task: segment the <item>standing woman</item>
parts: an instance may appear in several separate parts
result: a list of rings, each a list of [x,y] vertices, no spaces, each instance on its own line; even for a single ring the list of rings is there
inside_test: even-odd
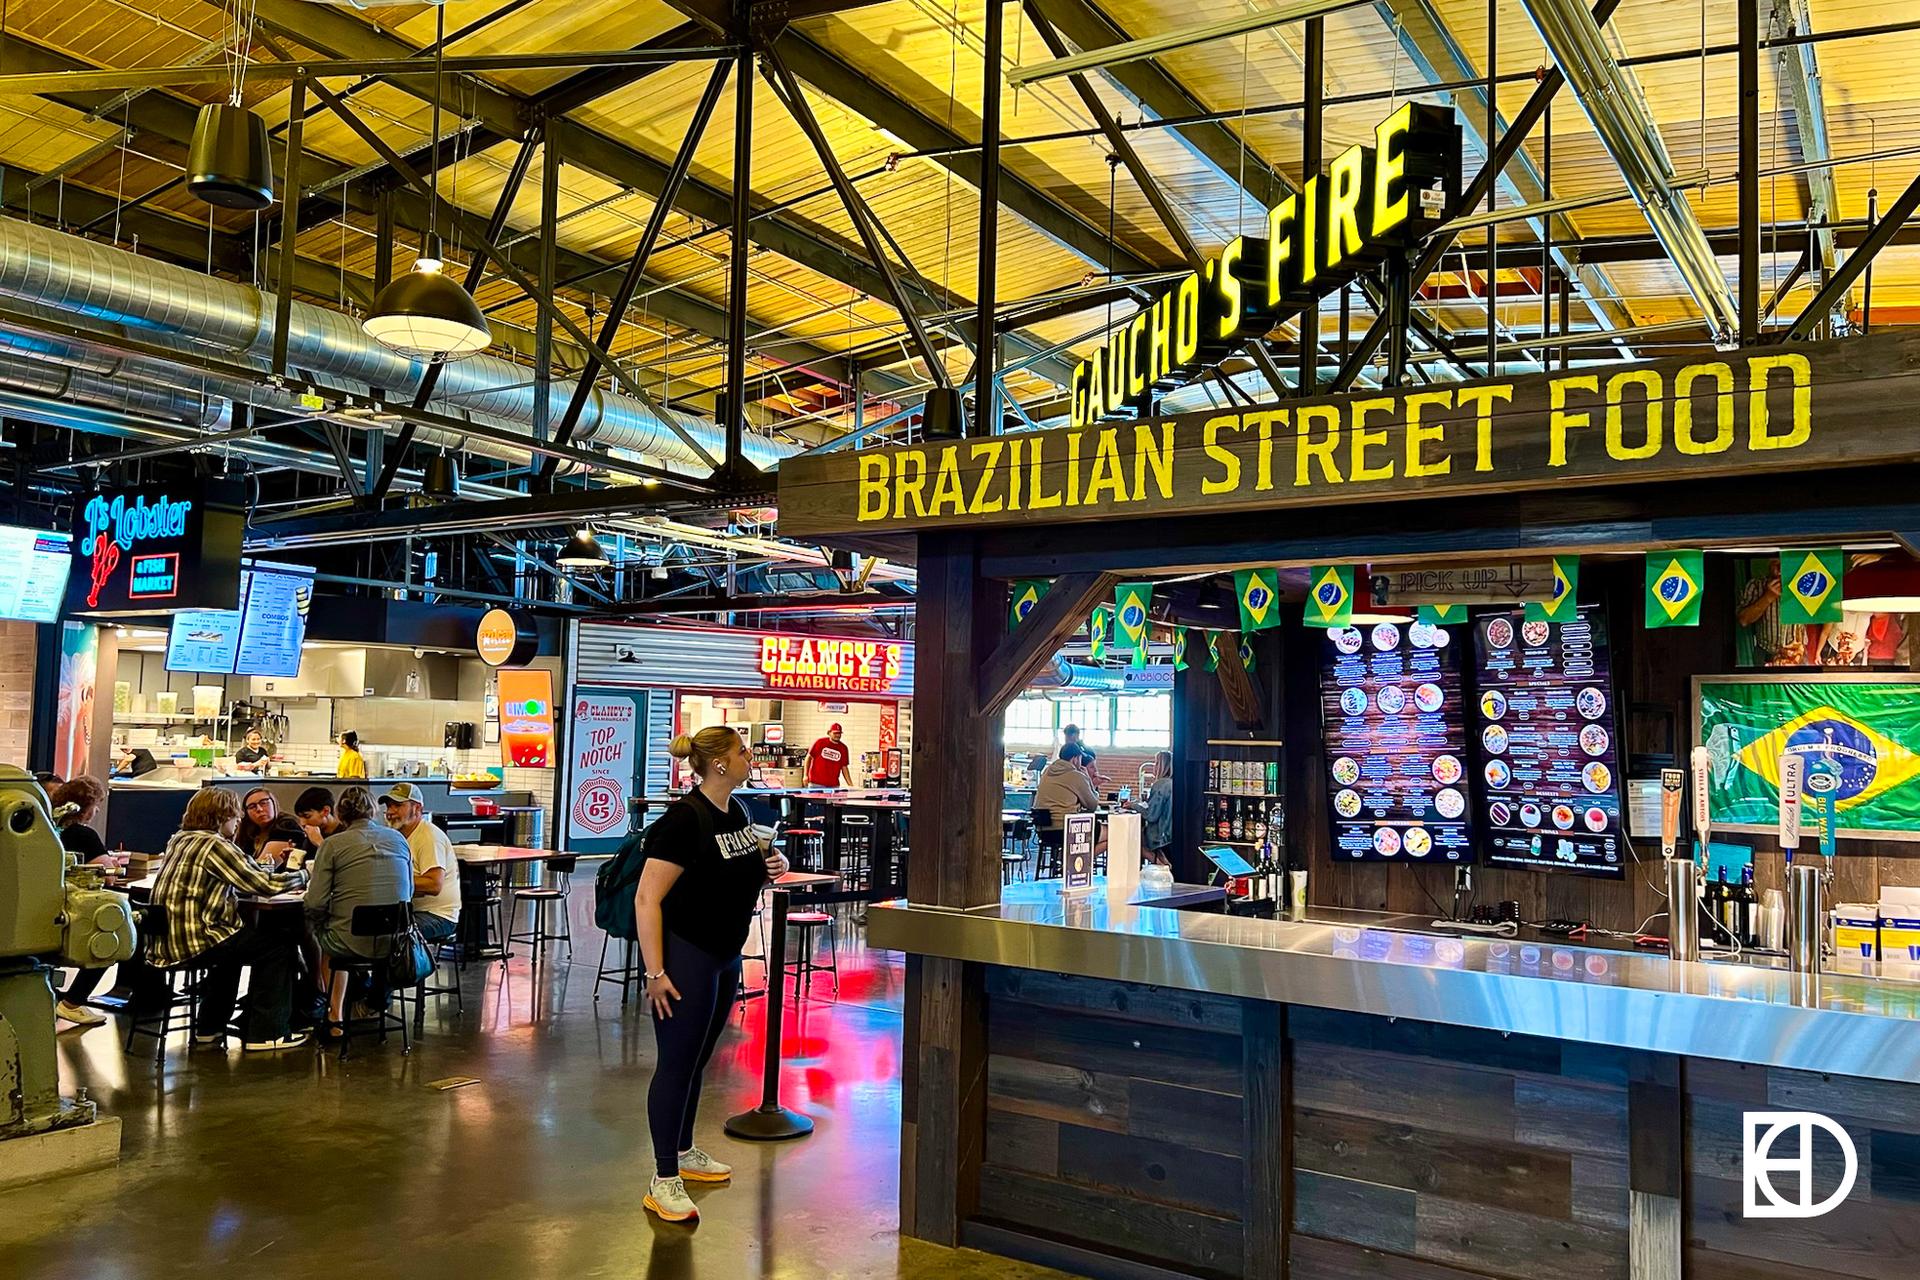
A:
[[[335,776],[342,779],[366,779],[368,775],[366,763],[359,750],[359,739],[356,731],[344,731],[339,736],[338,741],[340,749]]]
[[[733,791],[745,780],[752,761],[738,732],[725,726],[713,726],[672,741],[670,755],[687,760],[700,783],[672,806],[646,831],[644,868],[635,894],[636,922],[659,1053],[648,1097],[648,1120],[657,1167],[643,1204],[665,1221],[692,1221],[699,1215],[686,1190],[685,1181],[717,1183],[729,1180],[731,1169],[694,1146],[694,1125],[703,1075],[738,991],[742,949],[763,887],[788,869],[785,857],[760,843]]]

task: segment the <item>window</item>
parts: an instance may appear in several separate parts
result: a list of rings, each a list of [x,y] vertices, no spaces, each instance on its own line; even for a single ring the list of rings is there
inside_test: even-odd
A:
[[[1114,746],[1122,748],[1169,749],[1171,741],[1171,694],[1157,693],[1115,699],[1116,707],[1115,725],[1111,740]]]
[[[1058,705],[1058,722],[1062,728],[1069,724],[1077,725],[1081,731],[1081,742],[1099,751],[1113,746],[1110,730],[1113,698],[1105,695],[1064,699]]]
[[[1051,748],[1056,739],[1054,712],[1055,703],[1042,696],[1023,696],[1013,700],[1006,713],[1003,732],[1003,741],[1008,747]]]

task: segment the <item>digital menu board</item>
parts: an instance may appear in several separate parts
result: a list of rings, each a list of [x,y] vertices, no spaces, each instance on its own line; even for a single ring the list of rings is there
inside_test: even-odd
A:
[[[243,571],[239,607],[231,610],[186,610],[173,614],[165,663],[168,671],[291,678],[298,674],[312,589],[311,572],[301,567],[257,562]]]
[[[0,618],[50,624],[57,620],[67,587],[72,561],[72,541],[69,534],[0,525]]]
[[[1448,627],[1385,623],[1327,630],[1322,670],[1323,722],[1328,764],[1333,858],[1337,861],[1464,863],[1473,859],[1468,807],[1469,782],[1460,656]]]
[[[1474,620],[1478,673],[1478,700],[1473,721],[1480,738],[1480,817],[1488,861],[1496,865],[1566,870],[1617,877],[1625,875],[1626,841],[1623,832],[1613,694],[1604,612],[1589,605],[1568,622],[1526,621],[1522,610],[1485,615]]]

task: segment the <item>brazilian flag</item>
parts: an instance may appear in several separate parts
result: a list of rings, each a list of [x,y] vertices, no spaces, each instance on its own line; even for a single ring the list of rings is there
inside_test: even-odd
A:
[[[1134,669],[1144,669],[1148,664],[1148,644],[1143,640],[1138,647],[1133,650],[1130,666]]]
[[[1313,566],[1310,571],[1310,584],[1304,619],[1306,626],[1318,628],[1344,627],[1351,622],[1354,587],[1354,569],[1350,566]]]
[[[1682,626],[1690,627],[1699,625],[1700,606],[1704,582],[1703,553],[1699,550],[1647,552],[1645,563],[1646,598],[1645,603],[1645,624],[1649,629]]]
[[[1527,621],[1567,622],[1577,617],[1577,592],[1579,572],[1579,562],[1577,557],[1568,556],[1552,558],[1552,597],[1544,602],[1526,602],[1524,616]]]
[[[1465,605],[1455,604],[1443,604],[1441,605],[1422,605],[1417,607],[1417,621],[1430,626],[1440,626],[1455,625],[1466,622]]]
[[[1780,554],[1781,590],[1779,602],[1779,620],[1783,625],[1816,624],[1842,621],[1842,607],[1845,554],[1842,549],[1785,550]]]
[[[1219,659],[1218,642],[1219,632],[1206,631],[1208,658],[1204,668],[1206,672],[1211,673],[1217,670]]]
[[[1015,631],[1050,588],[1051,582],[1047,580],[1018,580],[1013,583],[1008,626],[1009,631]]]
[[[1173,666],[1175,671],[1183,671],[1187,669],[1186,655],[1189,631],[1185,628],[1176,629],[1173,645]]]
[[[1090,660],[1097,663],[1103,661],[1112,631],[1113,615],[1112,607],[1103,605],[1093,611],[1090,624]]]
[[[1242,631],[1252,631],[1278,626],[1281,620],[1278,604],[1278,572],[1268,567],[1237,571],[1235,575],[1236,597],[1238,601]]]
[[[1149,613],[1153,591],[1152,582],[1122,583],[1116,589],[1115,613],[1117,629],[1114,639],[1117,648],[1143,654],[1147,646]]]
[[[1249,672],[1253,671],[1255,666],[1255,657],[1250,638],[1242,636],[1239,646],[1239,654],[1243,668]]]

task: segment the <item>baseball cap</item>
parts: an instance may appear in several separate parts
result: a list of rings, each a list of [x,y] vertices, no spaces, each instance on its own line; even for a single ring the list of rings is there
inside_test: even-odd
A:
[[[843,731],[842,725],[836,722],[829,726],[829,732],[839,731]]]
[[[381,803],[397,803],[416,802],[424,804],[424,797],[414,784],[407,782],[401,782],[395,784],[378,798]]]

